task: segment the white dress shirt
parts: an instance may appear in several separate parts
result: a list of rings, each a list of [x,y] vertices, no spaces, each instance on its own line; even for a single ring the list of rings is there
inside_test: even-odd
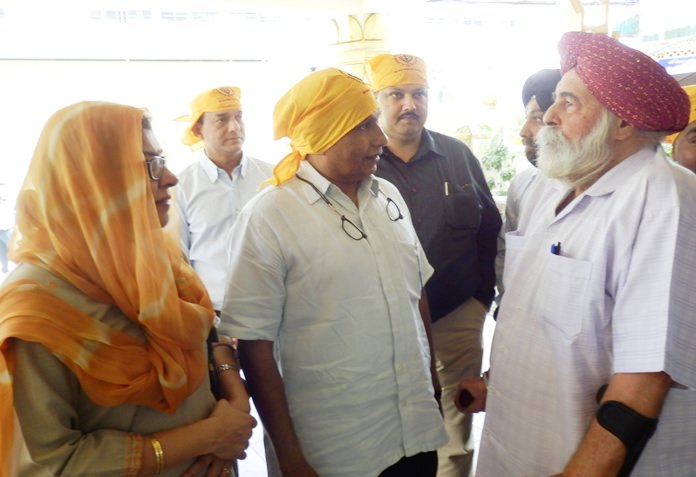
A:
[[[356,241],[343,233],[341,217],[325,203],[311,186],[294,178],[280,186],[265,189],[246,206],[234,227],[230,251],[230,277],[221,318],[228,333],[241,339],[274,341],[293,423],[306,458],[322,477],[372,477],[404,457],[439,448],[447,439],[431,386],[429,345],[418,307],[422,287],[432,272],[410,220],[407,207],[395,186],[374,176],[360,183],[359,207],[304,160],[297,174],[313,183],[343,215],[364,231],[368,238]],[[404,218],[393,222],[387,214],[387,196],[397,203]]]
[[[660,150],[645,149],[618,164],[556,215],[555,208],[568,195],[568,189],[555,182],[540,176],[530,192],[517,231],[506,234],[505,290],[493,343],[489,390],[477,477],[546,476],[561,472],[580,442],[597,409],[596,392],[614,373],[667,372],[676,382],[691,389],[670,389],[656,430],[631,476],[693,476],[696,438],[696,294],[693,289],[696,278],[696,176],[669,161]],[[553,253],[550,246],[560,244],[560,249]]]
[[[203,148],[195,152],[197,161],[185,168],[178,176],[179,181],[176,194],[176,206],[179,217],[182,248],[187,255],[191,264],[207,288],[215,309],[220,310],[222,305],[224,290],[227,279],[227,247],[229,239],[229,232],[243,206],[256,194],[261,183],[272,176],[273,165],[244,154],[240,163],[232,172],[232,178],[224,170],[216,166],[206,155]]]

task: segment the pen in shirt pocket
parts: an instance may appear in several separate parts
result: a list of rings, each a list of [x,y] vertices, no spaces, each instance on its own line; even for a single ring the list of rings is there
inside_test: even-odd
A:
[[[561,253],[561,243],[559,240],[559,242],[551,244],[551,249],[550,247],[551,254],[556,255],[560,255]]]
[[[444,184],[444,195],[447,196],[449,195],[449,188],[448,181],[445,181]]]

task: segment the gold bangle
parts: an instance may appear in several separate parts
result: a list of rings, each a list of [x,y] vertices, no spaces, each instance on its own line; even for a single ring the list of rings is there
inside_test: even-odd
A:
[[[155,474],[160,474],[164,468],[164,453],[160,441],[155,437],[151,435],[151,444],[153,448],[155,454],[156,464]]]

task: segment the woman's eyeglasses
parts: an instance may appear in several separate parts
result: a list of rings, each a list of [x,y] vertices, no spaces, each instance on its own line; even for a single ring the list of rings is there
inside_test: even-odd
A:
[[[341,226],[343,231],[352,239],[357,241],[368,238],[364,231],[339,211],[337,209],[321,191],[311,182],[298,175],[295,175],[298,179],[310,185],[327,205],[341,218]],[[378,192],[385,196],[387,200],[386,211],[388,217],[393,223],[404,218],[397,204],[379,189]]]
[[[148,169],[149,176],[152,181],[158,181],[162,176],[166,167],[166,157],[159,155],[155,155],[146,160],[146,164]]]

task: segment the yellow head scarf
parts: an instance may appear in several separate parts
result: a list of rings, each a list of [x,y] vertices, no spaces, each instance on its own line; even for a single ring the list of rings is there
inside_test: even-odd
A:
[[[193,132],[193,128],[201,117],[206,112],[217,112],[232,109],[241,109],[241,92],[238,87],[230,86],[223,86],[206,91],[195,97],[190,104],[191,114],[177,117],[175,120],[189,123],[182,137],[182,142],[187,145],[193,150],[200,148],[204,142]]]
[[[41,135],[17,202],[15,234],[10,252],[13,261],[33,263],[61,277],[91,298],[117,307],[144,331],[147,339],[143,342],[91,317],[55,295],[50,284],[27,279],[11,282],[0,288],[0,468],[0,475],[7,475],[14,435],[12,376],[15,363],[11,338],[40,343],[69,367],[92,400],[102,406],[114,406],[124,403],[146,406],[167,412],[174,412],[180,402],[200,385],[206,373],[206,358],[202,350],[213,319],[212,306],[203,285],[183,258],[176,240],[161,229],[144,160],[142,134],[144,110],[115,104],[86,102],[75,104],[55,113],[48,121]]]
[[[689,97],[691,106],[689,120],[688,124],[690,124],[696,120],[696,85],[690,85],[686,86],[683,86],[683,88]],[[665,141],[671,144],[674,142],[681,133],[679,132],[671,135],[666,138]]]
[[[341,138],[378,109],[376,101],[368,86],[362,80],[336,68],[329,68],[309,74],[289,90],[277,103],[273,114],[275,139],[286,137],[290,138],[292,151],[276,165],[273,171],[274,177],[264,182],[278,185],[292,178],[298,169],[300,163],[309,154],[321,154],[338,142]]]
[[[425,62],[417,56],[404,54],[393,55],[391,54],[382,54],[376,56],[369,60],[371,82],[373,91],[377,92],[385,88],[405,84],[415,84],[428,87],[427,74],[427,70]]]

